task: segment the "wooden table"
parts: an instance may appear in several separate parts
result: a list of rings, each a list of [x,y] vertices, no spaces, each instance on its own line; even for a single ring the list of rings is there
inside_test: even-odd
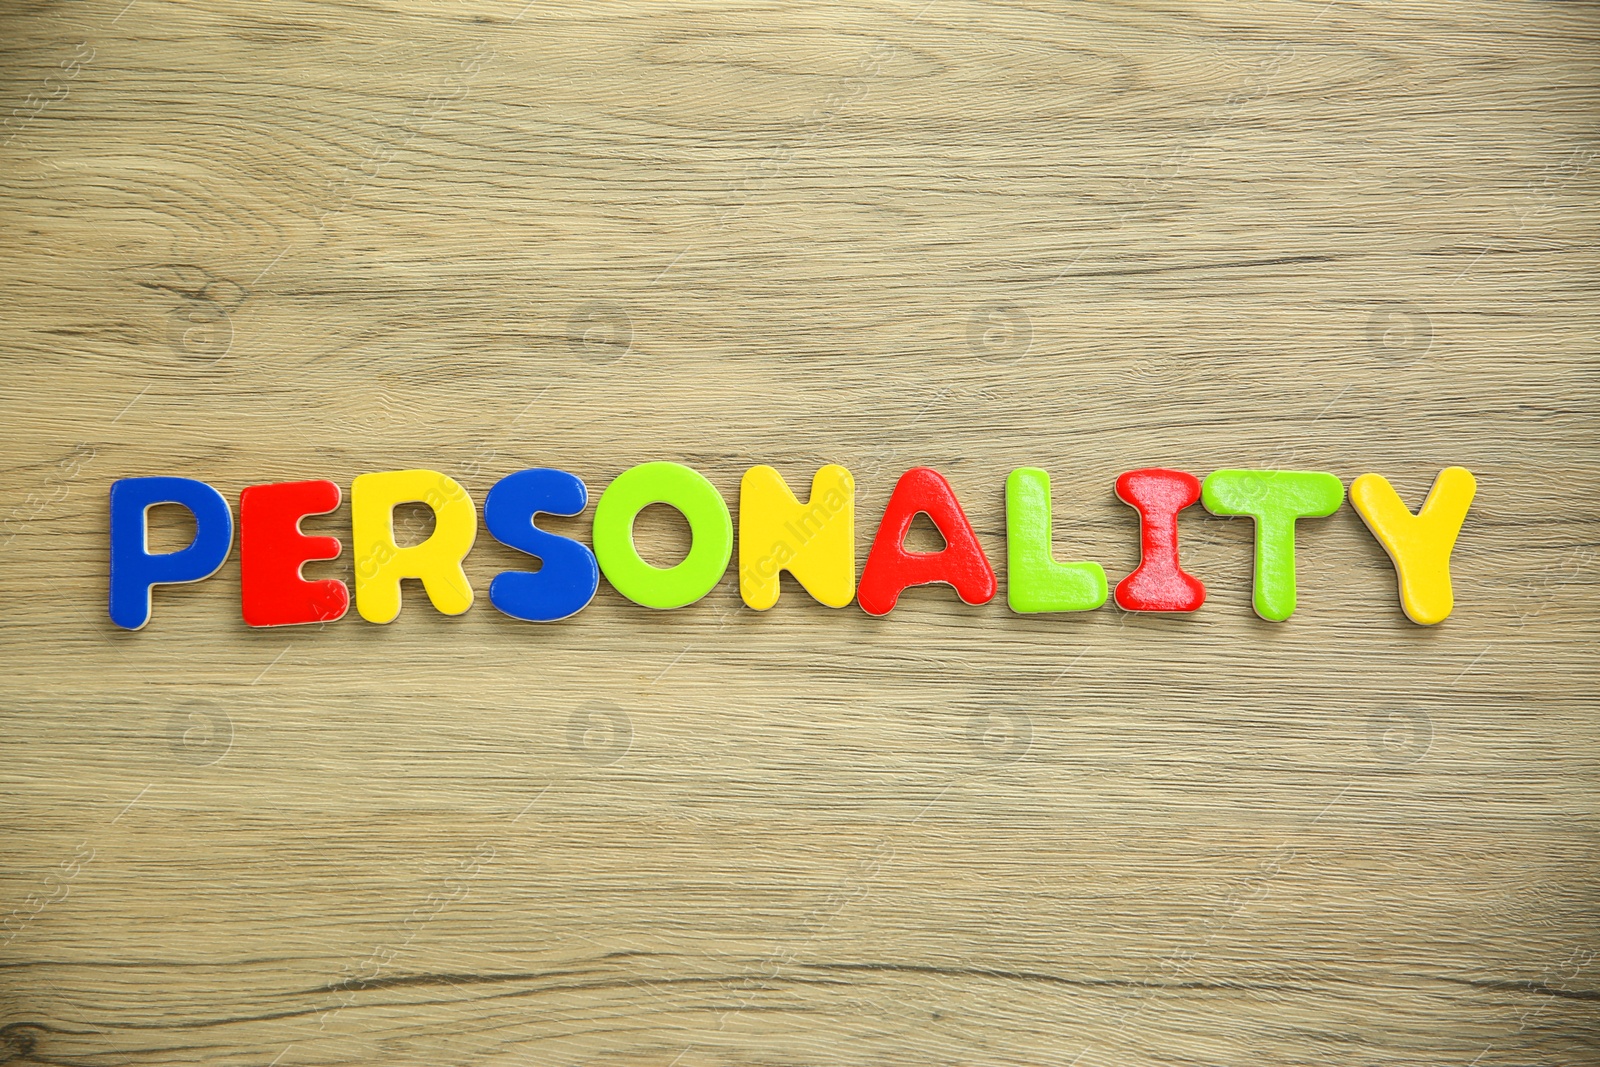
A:
[[[0,575],[5,668],[0,1062],[18,1064],[1211,1065],[1600,1063],[1595,700],[1596,8],[1578,4],[1134,3],[613,4],[114,2],[15,6],[2,17],[4,283]],[[801,492],[821,464],[843,463],[856,478],[861,560],[898,474],[924,464],[948,476],[1001,574],[1002,596],[975,608],[937,586],[910,591],[886,619],[820,606],[790,583],[771,612],[743,608],[733,573],[696,606],[654,613],[603,587],[590,608],[558,625],[517,623],[489,606],[489,578],[528,560],[483,534],[467,562],[478,605],[446,618],[410,585],[400,620],[253,631],[240,620],[238,554],[210,581],[159,590],[147,630],[118,632],[106,618],[107,488],[115,478],[162,473],[205,479],[235,504],[245,485],[428,466],[482,496],[505,473],[536,465],[578,472],[596,496],[620,471],[650,459],[690,464],[735,503],[743,470],[771,463]],[[1430,629],[1403,618],[1389,561],[1350,508],[1299,526],[1300,610],[1278,625],[1251,614],[1251,522],[1185,512],[1182,550],[1211,597],[1194,617],[1013,614],[1004,607],[1004,476],[1019,465],[1051,471],[1058,555],[1101,562],[1114,583],[1137,562],[1136,517],[1110,491],[1119,472],[1145,466],[1383,472],[1413,507],[1452,463],[1481,482],[1455,556],[1456,615]],[[687,547],[683,523],[647,512],[638,537],[658,562]],[[184,544],[183,520],[154,511],[154,546]],[[349,536],[349,506],[305,529]],[[431,520],[408,509],[399,525],[415,541]],[[590,513],[550,527],[586,540]],[[307,574],[351,577],[350,555]]]

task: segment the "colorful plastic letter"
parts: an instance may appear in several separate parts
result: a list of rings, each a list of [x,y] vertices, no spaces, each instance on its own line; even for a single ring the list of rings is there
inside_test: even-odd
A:
[[[815,599],[829,607],[845,607],[854,598],[855,586],[854,529],[854,482],[849,470],[837,465],[825,465],[814,474],[809,501],[801,505],[775,468],[763,465],[748,469],[741,482],[739,517],[740,592],[745,604],[757,610],[766,610],[778,601],[780,593],[779,571],[788,570]]]
[[[539,512],[574,517],[586,509],[588,494],[583,480],[566,471],[538,468],[519,471],[502,478],[490,490],[484,504],[484,518],[491,535],[502,543],[540,559],[542,566],[537,572],[503,571],[490,582],[489,595],[492,604],[504,614],[526,621],[546,622],[568,618],[583,609],[592,599],[598,587],[599,573],[594,554],[578,541],[540,530],[535,521]]]
[[[669,462],[648,462],[625,471],[608,486],[597,504],[592,535],[595,555],[606,578],[624,597],[643,606],[665,610],[691,604],[708,594],[725,572],[732,554],[733,535],[731,517],[721,494],[707,479],[689,467]],[[673,568],[658,568],[640,558],[632,538],[636,514],[652,503],[664,503],[682,512],[690,527],[692,540],[689,554]]]
[[[1151,468],[1125,472],[1115,482],[1116,495],[1139,512],[1141,557],[1138,567],[1115,587],[1115,601],[1123,610],[1151,612],[1192,612],[1204,605],[1206,594],[1204,583],[1180,568],[1178,542],[1178,512],[1200,500],[1201,482],[1192,475],[1178,470]]]
[[[461,564],[476,538],[476,510],[468,493],[455,480],[432,470],[419,469],[362,474],[352,482],[351,505],[357,612],[370,622],[385,624],[394,620],[401,610],[401,578],[420,578],[430,600],[438,611],[451,616],[465,612],[473,603],[473,592]],[[395,544],[392,512],[397,505],[410,502],[424,502],[434,511],[435,527],[431,535],[419,545],[401,548]]]
[[[869,615],[882,616],[893,609],[901,592],[908,587],[939,582],[950,584],[966,604],[986,604],[995,594],[997,586],[994,572],[949,483],[937,471],[920,466],[902,474],[887,505],[857,588],[857,602]],[[927,514],[944,538],[947,546],[938,552],[909,552],[904,547],[904,539],[918,513]]]
[[[1021,613],[1079,611],[1099,608],[1107,599],[1107,580],[1102,566],[1094,562],[1057,563],[1052,556],[1052,521],[1049,473],[1039,468],[1020,468],[1011,472],[1006,481],[1007,550],[1007,598],[1011,610]]]
[[[1253,606],[1258,616],[1271,622],[1288,619],[1296,608],[1295,525],[1298,518],[1330,516],[1344,501],[1344,487],[1338,478],[1329,473],[1267,470],[1225,470],[1212,472],[1202,484],[1202,501],[1211,514],[1253,517],[1255,525],[1255,550]]]
[[[162,476],[118,479],[110,486],[110,559],[109,614],[115,626],[135,631],[146,625],[151,615],[151,590],[154,585],[200,581],[216,573],[226,559],[232,542],[232,514],[226,501],[216,489],[201,481],[178,477]],[[179,504],[194,515],[196,527],[194,538],[188,546],[175,552],[152,554],[147,550],[147,509],[158,504]]]
[[[243,617],[249,626],[266,627],[332,621],[342,618],[348,609],[349,593],[344,582],[330,578],[307,582],[300,571],[304,562],[336,559],[342,549],[338,539],[331,536],[306,536],[298,526],[303,516],[330,513],[338,508],[341,498],[340,486],[328,480],[311,481],[255,485],[245,488],[240,495],[241,604]]]
[[[1449,467],[1440,472],[1419,513],[1412,515],[1385,477],[1370,473],[1358,477],[1350,487],[1350,501],[1378,542],[1384,547],[1396,567],[1402,608],[1413,623],[1435,625],[1449,616],[1454,606],[1449,561],[1454,546],[1475,493],[1476,482],[1471,472],[1461,467]]]

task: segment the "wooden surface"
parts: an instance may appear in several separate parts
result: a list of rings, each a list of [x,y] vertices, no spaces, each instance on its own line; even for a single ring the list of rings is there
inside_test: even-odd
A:
[[[4,279],[0,576],[5,677],[0,1061],[8,1064],[1237,1065],[1600,1064],[1596,697],[1596,9],[1592,4],[1016,3],[593,5],[498,3],[17,3],[0,14]],[[1021,616],[923,588],[884,620],[815,605],[790,583],[772,612],[742,609],[732,574],[694,608],[653,614],[604,587],[586,612],[557,626],[517,624],[487,604],[488,579],[523,559],[482,534],[467,566],[480,600],[465,617],[442,618],[410,587],[400,620],[252,633],[239,619],[237,557],[205,584],[160,591],[148,630],[116,633],[105,616],[106,489],[113,478],[161,472],[207,479],[233,500],[246,484],[428,465],[483,492],[524,465],[570,468],[597,492],[625,467],[654,458],[692,464],[733,500],[744,468],[770,462],[799,487],[826,461],[856,473],[861,559],[897,474],[923,463],[950,477],[998,567],[1004,560],[1002,478],[1021,464],[1053,473],[1058,551],[1124,576],[1136,561],[1134,514],[1111,496],[1116,474],[1141,465],[1382,471],[1415,507],[1441,466],[1467,465],[1481,486],[1455,557],[1457,614],[1434,630],[1404,620],[1387,560],[1350,509],[1300,527],[1300,612],[1284,625],[1252,617],[1248,521],[1184,515],[1185,560],[1211,592],[1197,617]],[[652,516],[640,538],[666,560],[683,530]],[[306,529],[348,535],[348,507]],[[162,516],[157,544],[181,544],[183,527]],[[308,572],[350,576],[349,556]]]

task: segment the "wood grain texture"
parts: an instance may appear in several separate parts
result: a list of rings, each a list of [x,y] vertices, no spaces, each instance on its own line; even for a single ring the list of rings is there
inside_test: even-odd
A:
[[[4,713],[0,1063],[17,1064],[1215,1065],[1600,1064],[1595,571],[1597,9],[1592,4],[1208,3],[604,4],[116,1],[6,4],[0,15],[0,236],[8,301],[0,318]],[[519,625],[488,606],[487,581],[522,558],[482,535],[467,565],[481,601],[465,617],[440,617],[411,588],[398,622],[252,633],[239,619],[237,559],[201,585],[161,590],[147,631],[116,633],[105,617],[106,486],[116,477],[165,472],[207,479],[232,499],[249,483],[429,465],[482,494],[512,469],[559,465],[600,486],[651,458],[691,463],[733,500],[744,468],[770,462],[798,487],[828,461],[857,475],[861,557],[898,473],[924,463],[950,477],[997,565],[1003,558],[1003,476],[1017,465],[1052,471],[1059,552],[1125,575],[1136,561],[1134,514],[1110,493],[1118,472],[1145,465],[1383,471],[1415,506],[1441,466],[1467,465],[1481,486],[1456,554],[1457,615],[1433,630],[1402,617],[1387,560],[1350,510],[1301,526],[1301,610],[1281,626],[1251,615],[1249,522],[1185,514],[1185,560],[1211,591],[1196,617],[1021,616],[915,589],[886,620],[815,605],[791,583],[770,613],[742,609],[732,575],[695,607],[653,614],[603,589],[584,613],[556,626]],[[680,534],[653,519],[643,539],[666,555]],[[305,528],[348,536],[348,507]],[[349,577],[349,557],[307,571]]]

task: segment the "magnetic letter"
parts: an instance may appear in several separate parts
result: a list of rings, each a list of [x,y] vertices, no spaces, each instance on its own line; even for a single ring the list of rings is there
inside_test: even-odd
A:
[[[622,473],[607,487],[596,507],[592,536],[599,567],[613,587],[626,598],[647,608],[670,609],[691,604],[708,594],[724,574],[732,554],[733,532],[728,507],[715,486],[693,469],[669,461],[640,464]],[[689,523],[692,540],[689,554],[673,568],[658,568],[641,559],[633,542],[633,526],[638,512],[652,503],[665,503],[680,511]]]
[[[304,562],[330,560],[338,557],[342,546],[335,536],[305,536],[298,525],[303,516],[330,513],[338,508],[342,496],[338,485],[328,480],[254,485],[240,492],[241,607],[244,619],[250,626],[265,627],[340,620],[348,610],[349,594],[344,582],[331,578],[307,581],[301,575]]]
[[[887,505],[857,588],[857,602],[869,615],[882,616],[892,610],[904,588],[938,582],[950,584],[966,604],[985,604],[996,593],[996,578],[988,560],[949,483],[937,471],[920,466],[907,471],[898,482]],[[945,539],[947,547],[934,553],[910,552],[904,549],[904,539],[917,513],[927,514]]]
[[[401,606],[401,578],[420,578],[431,602],[442,614],[455,615],[465,612],[473,603],[473,592],[461,565],[476,538],[476,511],[469,495],[456,481],[438,472],[420,469],[371,473],[358,476],[352,484],[351,505],[357,610],[363,618],[375,623],[388,623],[398,616]],[[426,502],[434,512],[435,529],[423,543],[401,549],[394,543],[393,508],[407,502]]]
[[[1212,514],[1253,517],[1255,525],[1255,568],[1253,606],[1258,616],[1270,621],[1281,621],[1291,617],[1296,605],[1295,550],[1295,525],[1297,518],[1330,516],[1344,500],[1344,488],[1339,479],[1330,473],[1260,470],[1225,470],[1212,472],[1203,482],[1202,501]]]
[[[1475,477],[1463,467],[1449,467],[1440,472],[1419,513],[1412,515],[1385,477],[1370,473],[1358,477],[1350,487],[1350,501],[1377,541],[1386,549],[1396,569],[1402,608],[1414,623],[1433,626],[1449,616],[1454,606],[1449,561],[1455,543],[1475,493]]]
[[[1137,568],[1116,586],[1115,602],[1125,610],[1156,612],[1192,612],[1203,606],[1206,594],[1203,582],[1182,570],[1179,563],[1177,513],[1200,499],[1202,483],[1192,475],[1181,471],[1152,468],[1123,473],[1114,483],[1118,498],[1136,509],[1140,517],[1141,560]]]
[[[526,621],[555,621],[572,616],[589,604],[598,588],[599,573],[594,554],[584,544],[539,529],[534,521],[540,512],[571,517],[579,514],[587,507],[587,488],[580,478],[565,471],[538,468],[519,471],[500,480],[490,489],[484,505],[484,518],[491,535],[504,544],[538,558],[543,564],[538,572],[504,571],[493,579],[488,592],[492,604],[504,614]]]
[[[1102,566],[1093,562],[1057,563],[1052,556],[1052,523],[1049,474],[1038,468],[1022,468],[1012,471],[1006,482],[1007,548],[1007,595],[1011,610],[1021,613],[1079,611],[1099,608],[1107,599],[1107,582]]]
[[[802,505],[790,491],[780,474],[770,466],[750,467],[741,480],[739,520],[740,593],[746,605],[763,611],[777,603],[780,594],[779,571],[787,569],[817,601],[834,608],[848,606],[855,592],[854,527],[854,481],[849,471],[840,465],[827,465],[815,472],[809,500]]]
[[[148,623],[151,612],[151,590],[154,585],[194,582],[210,577],[223,565],[232,542],[232,514],[226,501],[216,489],[201,481],[178,477],[141,477],[115,480],[110,487],[110,564],[109,615],[116,626],[135,631]],[[186,548],[170,553],[152,554],[148,552],[146,515],[149,507],[168,503],[182,505],[194,515],[196,527],[194,539]]]

